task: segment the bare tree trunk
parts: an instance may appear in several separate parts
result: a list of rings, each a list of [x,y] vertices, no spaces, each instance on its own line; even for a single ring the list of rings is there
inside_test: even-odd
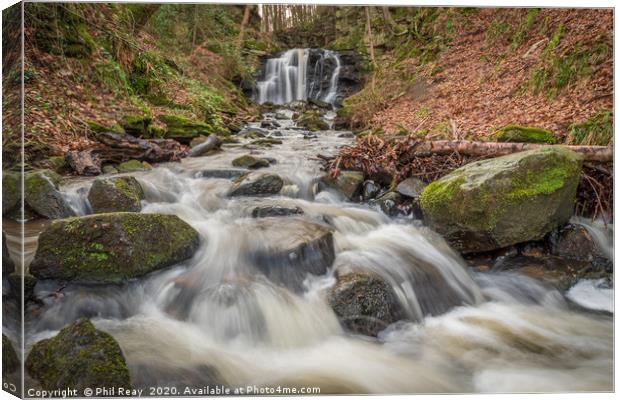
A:
[[[242,20],[240,26],[239,34],[237,40],[237,49],[239,50],[241,47],[243,42],[244,34],[244,30],[249,20],[252,4],[246,4]]]
[[[372,66],[375,71],[377,66],[376,64],[373,41],[371,24],[370,11],[370,7],[366,5],[365,9],[367,26],[367,30],[369,47],[369,53]],[[374,93],[375,87],[375,75],[373,71],[373,75],[371,79],[371,88]]]
[[[426,141],[422,142],[415,147],[415,153],[419,154],[424,153],[446,155],[456,152],[463,155],[474,156],[486,156],[495,157],[502,156],[518,152],[546,147],[552,147],[553,145],[522,143],[506,143],[484,142],[461,140],[439,140],[435,141]],[[608,162],[613,161],[613,147],[609,146],[584,146],[562,145],[564,147],[582,155],[585,161],[589,161]]]

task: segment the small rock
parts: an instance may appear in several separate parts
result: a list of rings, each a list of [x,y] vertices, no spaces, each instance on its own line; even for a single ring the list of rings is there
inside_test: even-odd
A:
[[[356,136],[351,132],[345,132],[340,134],[336,137],[343,138],[353,138]]]
[[[38,214],[49,219],[63,218],[75,215],[74,211],[63,197],[58,188],[58,183],[61,178],[54,172],[50,170],[38,170],[26,174],[25,179],[25,201],[30,208]]]
[[[38,380],[42,387],[47,390],[62,388],[76,389],[80,394],[84,389],[103,387],[131,388],[130,373],[121,349],[112,336],[107,333],[97,330],[89,320],[81,319],[65,327],[54,337],[37,342],[32,348],[25,362],[25,367],[30,376]]]
[[[283,143],[282,140],[269,138],[264,138],[260,139],[256,139],[249,143],[252,145],[270,147],[273,145],[279,145]]]
[[[128,176],[103,179],[96,179],[93,183],[88,194],[88,199],[92,209],[93,213],[101,213],[125,211],[134,212],[139,212],[141,209],[141,202],[144,198],[144,192],[139,182],[134,177]]]
[[[337,275],[337,284],[329,291],[328,301],[341,322],[349,331],[369,336],[375,336],[389,325],[403,318],[405,314],[392,288],[379,276],[373,273],[364,271],[355,271]]]
[[[262,121],[261,122],[261,128],[270,129],[276,129],[280,127],[280,124],[276,121],[268,120],[264,120]]]
[[[402,181],[397,185],[396,190],[401,195],[416,199],[418,199],[421,195],[427,185],[419,179],[414,177],[410,177]]]
[[[222,140],[216,135],[211,135],[207,138],[201,143],[197,145],[190,150],[189,157],[196,157],[205,156],[213,153],[220,149],[222,144]]]
[[[239,177],[245,174],[247,174],[247,170],[241,169],[214,169],[212,170],[206,170],[200,171],[197,175],[197,177],[207,178],[226,179],[234,179]]]
[[[253,169],[265,168],[270,166],[270,162],[263,158],[259,158],[249,155],[245,155],[237,158],[232,161],[232,166]]]
[[[282,178],[274,174],[264,174],[253,172],[238,178],[229,192],[229,196],[265,196],[278,194],[284,185]]]
[[[241,131],[237,134],[245,138],[250,139],[264,138],[268,135],[268,131],[258,128],[246,128]]]
[[[329,174],[322,177],[319,183],[319,188],[322,190],[329,188],[336,190],[344,195],[348,199],[352,201],[356,199],[359,196],[364,178],[363,173],[358,171],[341,171],[336,178],[332,178]]]
[[[130,172],[143,171],[149,168],[148,167],[144,165],[144,163],[138,160],[129,160],[118,165],[118,170],[121,174],[122,173]]]
[[[364,201],[367,201],[374,198],[379,194],[380,188],[371,180],[366,180],[363,184],[363,192],[362,196]]]
[[[296,215],[300,215],[304,214],[303,210],[298,207],[290,208],[279,206],[264,206],[254,208],[252,212],[252,217],[257,218],[272,217],[276,217]]]
[[[112,165],[105,165],[102,170],[104,174],[117,174],[119,171]]]
[[[388,192],[371,202],[378,205],[385,214],[389,216],[394,217],[402,213],[406,213],[406,209],[401,211],[401,205],[403,204],[405,197],[396,192]]]

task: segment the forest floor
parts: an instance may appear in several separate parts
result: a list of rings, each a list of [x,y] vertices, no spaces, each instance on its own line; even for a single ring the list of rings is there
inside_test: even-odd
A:
[[[575,10],[545,9],[529,16],[524,10],[505,10],[502,14],[493,9],[485,9],[468,16],[465,23],[457,24],[453,42],[433,63],[422,66],[414,59],[400,65],[414,75],[418,74],[417,84],[397,86],[391,90],[404,91],[396,99],[386,102],[386,107],[374,114],[370,120],[370,126],[388,133],[395,133],[403,129],[411,132],[449,139],[463,139],[488,140],[495,130],[509,124],[533,126],[552,130],[559,142],[579,144],[607,144],[570,137],[571,127],[610,112],[613,106],[613,59],[610,46],[613,29],[613,12],[609,10]]]

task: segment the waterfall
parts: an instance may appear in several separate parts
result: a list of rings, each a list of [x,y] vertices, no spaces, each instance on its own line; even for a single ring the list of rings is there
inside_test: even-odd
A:
[[[285,104],[295,101],[304,101],[310,99],[320,100],[333,105],[336,101],[338,90],[338,80],[341,68],[341,61],[338,53],[330,50],[316,49],[291,49],[276,57],[267,60],[264,70],[264,79],[257,82],[257,95],[255,99],[260,103],[270,102],[276,104]],[[315,66],[309,76],[309,64]],[[333,64],[333,68],[328,68],[327,63]]]

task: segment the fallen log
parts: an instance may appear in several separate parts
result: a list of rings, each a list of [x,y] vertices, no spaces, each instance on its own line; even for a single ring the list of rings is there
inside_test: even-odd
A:
[[[71,151],[64,156],[66,160],[73,170],[80,175],[100,175],[102,164],[107,163],[118,164],[132,159],[141,161],[154,162],[160,162],[177,161],[188,155],[188,147],[170,139],[139,139],[127,134],[120,134],[108,132],[99,133],[95,138],[98,142],[91,149],[80,151]]]
[[[524,143],[507,143],[485,142],[462,140],[438,140],[434,141],[422,141],[416,144],[414,153],[418,156],[424,156],[424,153],[442,155],[448,155],[456,152],[462,155],[477,157],[497,157],[528,150],[551,146],[551,145]],[[587,146],[561,145],[582,155],[585,161],[609,162],[613,161],[613,147],[609,146]]]

